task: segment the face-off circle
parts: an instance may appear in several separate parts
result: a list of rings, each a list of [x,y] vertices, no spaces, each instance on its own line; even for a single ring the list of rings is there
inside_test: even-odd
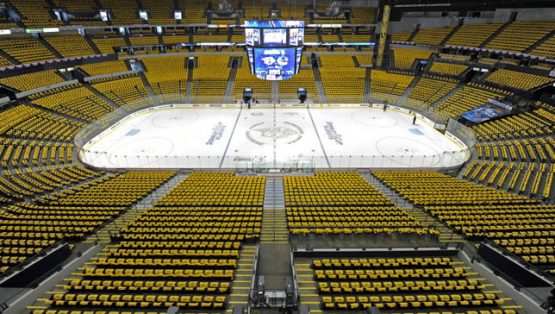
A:
[[[433,146],[411,139],[399,137],[389,137],[381,139],[376,142],[376,149],[384,158],[405,166],[413,166],[422,162],[422,166],[434,166],[439,165],[442,161],[442,155]],[[434,153],[430,155],[430,151]]]
[[[199,119],[198,113],[194,112],[179,110],[170,110],[171,114],[162,114],[159,112],[155,113],[155,115],[151,121],[152,125],[158,128],[178,128],[185,124],[189,124]]]
[[[119,145],[115,153],[110,156],[110,163],[115,166],[119,164],[123,161],[125,161],[136,166],[142,166],[155,163],[168,157],[167,156],[171,155],[174,150],[175,146],[174,142],[166,138],[160,137],[154,137],[135,142],[128,143],[124,145]],[[156,147],[156,155],[151,155],[152,147]],[[118,151],[123,152],[125,153],[118,153]]]
[[[377,110],[359,110],[351,114],[351,118],[355,121],[365,126],[373,127],[378,128],[389,128],[395,126],[399,123],[397,119],[389,114],[387,114]]]
[[[284,114],[282,115],[292,117],[296,117],[300,115],[298,112],[287,111],[282,113]]]
[[[278,122],[274,127],[274,124],[270,122],[261,122],[253,125],[247,130],[246,135],[250,141],[258,145],[272,145],[276,142],[287,144],[291,144],[300,140],[304,133],[301,127],[291,122],[286,121],[284,122]]]

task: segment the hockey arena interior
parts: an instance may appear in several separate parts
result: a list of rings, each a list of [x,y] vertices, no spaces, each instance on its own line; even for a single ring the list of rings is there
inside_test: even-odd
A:
[[[381,314],[555,314],[555,2],[547,0],[0,0],[0,303],[0,313],[52,314],[273,313],[326,314],[347,312]]]

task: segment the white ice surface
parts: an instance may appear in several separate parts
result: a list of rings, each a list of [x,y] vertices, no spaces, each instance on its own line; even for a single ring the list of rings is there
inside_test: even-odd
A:
[[[233,127],[240,109],[199,109],[177,108],[165,108],[158,110],[143,113],[125,121],[113,129],[107,131],[92,139],[95,143],[86,147],[87,151],[82,152],[82,159],[89,164],[100,167],[108,167],[123,168],[127,167],[142,168],[201,167],[198,156],[202,156],[202,167],[218,167],[220,159],[231,136]],[[223,131],[220,138],[210,140],[216,128]]]
[[[374,108],[338,108],[336,109],[312,110],[311,111],[317,130],[321,136],[322,143],[326,154],[332,167],[446,167],[459,165],[465,161],[466,151],[439,132],[418,118],[413,126],[412,122],[413,117],[407,114],[391,110],[385,111]]]
[[[462,164],[466,160],[467,151],[420,119],[413,125],[411,116],[404,113],[369,108],[277,109],[183,108],[177,107],[156,109],[126,118],[114,127],[105,131],[91,140],[81,152],[81,159],[90,165],[108,168],[233,168],[257,167],[269,168],[386,167],[448,167]]]
[[[268,167],[274,168],[308,166],[327,167],[321,146],[309,116],[306,109],[257,109],[253,110],[243,110],[240,117],[226,155],[225,164],[229,165],[239,158],[255,156],[254,166],[266,163]]]

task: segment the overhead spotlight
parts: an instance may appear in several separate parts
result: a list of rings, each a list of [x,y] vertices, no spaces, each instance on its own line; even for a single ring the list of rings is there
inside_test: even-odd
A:
[[[307,97],[307,93],[306,88],[297,88],[297,94],[298,98],[302,104],[303,103],[306,101]]]
[[[139,13],[139,18],[145,21],[148,21],[148,12],[145,10],[139,10],[138,15]]]
[[[104,9],[100,10],[99,9],[99,13],[102,21],[107,22],[107,21],[111,21],[111,17],[109,11]]]

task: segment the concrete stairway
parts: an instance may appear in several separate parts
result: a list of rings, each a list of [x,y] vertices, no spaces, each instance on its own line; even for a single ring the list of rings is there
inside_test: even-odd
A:
[[[437,229],[440,233],[438,238],[439,242],[443,243],[460,242],[464,242],[464,238],[460,235],[455,232],[433,217],[422,208],[415,207],[406,209],[407,213],[413,217],[414,217],[416,221],[421,223],[425,227]]]
[[[372,99],[371,94],[371,79],[370,81],[371,73],[371,69],[366,67],[365,72],[364,91],[364,96],[363,100],[366,104],[366,102],[371,102]]]
[[[0,56],[16,65],[21,64],[21,62],[7,53],[3,51],[0,51]]]
[[[111,242],[110,236],[117,233],[131,222],[137,217],[141,215],[145,210],[154,206],[155,202],[164,196],[187,177],[188,173],[179,173],[146,196],[120,216],[84,240],[85,243],[92,243],[97,242],[103,244],[107,244]]]
[[[459,84],[445,95],[430,105],[430,108],[434,108],[438,106],[448,99],[458,91],[463,88],[465,84],[463,83],[459,83]]]
[[[445,243],[454,242],[463,242],[464,239],[461,235],[457,234],[451,229],[447,227],[441,222],[437,220],[422,208],[413,206],[415,205],[410,201],[405,199],[394,190],[390,188],[369,172],[361,174],[367,179],[367,181],[383,194],[393,201],[396,207],[403,208],[411,216],[425,227],[437,229],[440,233],[439,238],[439,242]]]
[[[223,103],[233,103],[233,93],[237,71],[237,67],[239,63],[239,61],[237,61],[237,66],[232,66],[230,69],[225,92],[224,91]],[[234,58],[236,57],[231,57]]]
[[[263,207],[265,209],[285,209],[284,190],[283,183],[283,179],[280,177],[268,177],[266,181],[265,190],[265,197]]]
[[[555,36],[555,30],[552,31],[533,44],[525,50],[525,53],[529,53],[536,48],[541,45],[554,36]]]
[[[274,210],[264,210],[263,217],[261,236],[261,244],[279,244],[277,243],[288,244],[288,238],[287,221],[286,216],[285,209],[276,209]]]
[[[235,270],[235,277],[232,283],[232,288],[230,293],[230,297],[228,301],[230,308],[234,306],[242,306],[247,307],[249,300],[249,295],[256,270],[254,268],[256,253],[257,249],[257,245],[253,244],[246,245],[242,245],[237,267]]]
[[[83,37],[89,46],[94,52],[96,54],[101,54],[101,52],[98,48],[94,43],[91,38],[88,35]]]
[[[44,47],[48,50],[58,59],[62,59],[63,57],[60,53],[43,38],[40,36],[38,36],[37,39]]]
[[[463,25],[464,24],[463,21],[460,21],[458,25],[452,29],[450,33],[444,38],[440,44],[440,46],[443,46],[452,38],[454,34],[458,32],[458,31]]]
[[[102,93],[100,92],[89,84],[90,83],[86,83],[81,85],[86,88],[93,93],[98,97],[105,101],[105,102],[111,106],[116,110],[121,110],[119,111],[126,112],[112,100]]]
[[[420,24],[419,25],[418,23],[412,32],[407,39],[408,42],[411,42],[419,31],[420,29]]]
[[[187,86],[186,91],[187,95],[187,103],[191,103],[192,101],[193,80],[194,75],[193,77],[194,68],[190,68],[188,71],[187,82]]]
[[[327,103],[327,98],[324,87],[322,83],[321,75],[318,67],[313,66],[312,69],[314,77],[318,95],[319,98],[322,103]]]
[[[104,178],[110,178],[116,175],[112,173],[106,173],[106,174],[89,178],[76,182],[64,185],[64,186],[56,188],[50,191],[44,191],[24,198],[25,202],[31,203],[35,200],[66,190],[85,185],[93,181],[98,180]],[[42,167],[39,169],[47,171],[49,167]],[[15,169],[14,173],[23,173],[20,171]],[[12,183],[16,186],[20,185],[12,182]],[[20,186],[20,188],[25,188],[24,186]],[[68,166],[64,166],[65,169]],[[31,172],[26,172],[29,173]]]
[[[405,90],[402,95],[398,98],[397,103],[397,105],[402,105],[406,102],[409,95],[419,82],[422,77],[423,76],[415,76],[414,78],[409,85]]]
[[[321,299],[318,293],[317,283],[314,279],[314,271],[311,267],[312,259],[306,258],[296,258],[294,267],[295,267],[296,276],[299,288],[300,297],[299,304],[304,305],[308,307],[310,313],[316,313],[321,312],[320,307]]]
[[[479,48],[483,48],[488,44],[502,32],[512,23],[512,19],[510,20],[504,24],[487,38],[484,42],[479,45]]]
[[[164,196],[187,177],[188,173],[180,172],[142,199],[122,215],[101,229],[81,243],[76,245],[86,248],[91,248],[84,252],[83,256],[76,259],[75,265],[68,264],[69,267],[64,267],[57,275],[53,276],[52,283],[47,285],[48,289],[41,288],[29,298],[28,304],[36,300],[32,305],[27,306],[27,310],[40,309],[44,310],[48,307],[43,302],[52,294],[66,291],[64,286],[61,282],[77,279],[82,279],[80,272],[86,267],[92,267],[94,261],[101,257],[105,257],[110,250],[116,248],[116,244],[110,243],[110,234],[118,231],[141,214],[148,208],[151,208],[157,200]],[[242,249],[238,267],[238,270],[251,268],[252,274],[252,261],[248,261],[249,250],[247,246]],[[46,294],[46,298],[37,297]],[[240,276],[235,277],[240,279]]]
[[[257,278],[265,277],[265,288],[268,290],[283,291],[285,288],[285,281],[292,276],[292,267],[290,257],[291,248],[288,239],[288,233],[284,199],[283,181],[281,177],[268,177],[266,182],[265,193],[265,198],[263,210],[262,226],[258,264],[257,271]]]
[[[133,46],[130,40],[128,35],[124,36],[123,37],[124,41],[126,45],[130,47],[131,46]]]
[[[379,180],[373,175],[368,172],[362,174],[365,179],[375,188],[390,199],[394,203],[396,207],[405,208],[414,208],[413,204],[409,201],[404,199],[397,193]]]
[[[160,102],[152,87],[150,83],[143,72],[140,72],[138,73],[139,77],[143,83],[147,92],[153,101],[155,106],[160,104]]]
[[[276,244],[277,243],[288,243],[288,235],[284,196],[283,179],[280,177],[270,177],[266,179],[265,196],[263,208],[263,215],[261,237],[261,244],[270,243]]]
[[[80,118],[74,117],[64,113],[61,113],[52,109],[36,105],[29,100],[22,100],[21,102],[31,107],[45,111],[52,114],[52,115],[57,116],[73,121],[84,124],[88,124],[90,122],[88,121]]]

